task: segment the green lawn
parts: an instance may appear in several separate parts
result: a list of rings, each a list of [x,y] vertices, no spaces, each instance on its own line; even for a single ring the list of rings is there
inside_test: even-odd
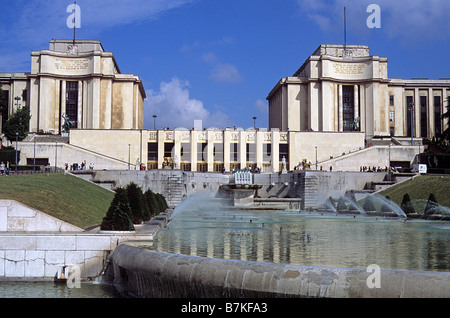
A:
[[[426,176],[420,176],[402,183],[380,192],[381,195],[385,196],[389,196],[391,200],[400,205],[402,201],[404,194],[408,193],[416,212],[422,214],[423,212],[430,193],[434,193],[438,204],[445,206],[450,207],[450,177],[434,176]]]
[[[0,177],[0,199],[12,199],[76,226],[83,228],[99,224],[105,216],[114,196],[114,193],[91,183],[70,175],[58,174],[35,174],[33,175],[24,175],[4,177]]]

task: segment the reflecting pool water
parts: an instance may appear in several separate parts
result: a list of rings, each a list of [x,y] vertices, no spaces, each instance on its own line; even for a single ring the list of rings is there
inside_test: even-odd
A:
[[[371,264],[377,264],[383,269],[424,270],[431,271],[450,271],[450,222],[429,221],[360,216],[336,216],[332,214],[314,214],[307,212],[294,212],[238,210],[221,205],[219,201],[208,197],[197,197],[182,204],[176,209],[168,228],[161,230],[151,245],[146,248],[172,253],[217,258],[305,265],[329,266],[359,268],[366,268]]]
[[[65,284],[56,284],[53,282],[0,282],[0,298],[117,298],[118,295],[112,286],[108,285],[91,283],[81,283],[80,288],[70,288]]]

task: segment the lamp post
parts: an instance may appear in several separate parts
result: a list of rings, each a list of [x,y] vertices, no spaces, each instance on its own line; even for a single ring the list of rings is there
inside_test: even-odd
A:
[[[15,172],[17,176],[17,172],[18,158],[18,150],[17,152],[18,146],[18,137],[19,133],[17,131],[16,134],[16,140],[15,155]]]
[[[56,140],[55,145],[55,174],[57,171],[57,151],[58,143]]]
[[[131,154],[131,144],[129,144],[129,149],[128,164],[128,170],[130,170],[130,166]]]
[[[391,144],[389,144],[389,156],[388,171],[389,175],[391,175]]]
[[[316,161],[315,165],[316,167],[316,172],[318,169],[318,149],[316,145],[315,149]]]
[[[156,121],[157,115],[155,114],[153,115],[154,121],[154,130],[156,130]]]
[[[16,102],[16,106],[18,110],[19,107],[19,101],[22,99],[18,96],[17,95],[14,99]]]
[[[36,169],[36,137],[35,135],[33,139],[34,145],[34,150],[33,165],[33,171],[37,170]]]
[[[254,123],[254,129],[256,129],[256,121],[257,117],[255,116],[253,117]]]

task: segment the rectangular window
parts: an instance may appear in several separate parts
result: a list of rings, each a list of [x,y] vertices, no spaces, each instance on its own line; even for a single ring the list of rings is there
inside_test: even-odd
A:
[[[434,96],[434,112],[435,126],[435,130],[434,134],[435,136],[439,136],[442,132],[442,121],[441,102],[441,97],[439,96]]]
[[[230,162],[233,163],[239,163],[239,144],[235,143],[230,143]]]
[[[343,130],[346,131],[351,131],[356,130],[354,126],[355,117],[354,116],[354,87],[352,86],[343,86]]]
[[[426,138],[428,133],[428,129],[427,102],[427,97],[425,96],[421,96],[420,99],[420,117],[421,133],[421,137],[422,137]]]
[[[214,146],[214,162],[217,163],[223,163],[224,161],[224,145],[221,143],[215,143]]]
[[[256,155],[256,144],[247,143],[246,146],[246,159],[247,163],[256,163],[257,160]]]
[[[394,122],[395,120],[395,118],[394,111],[390,111],[390,122]]]
[[[285,159],[286,163],[286,169],[290,170],[289,169],[289,145],[287,144],[279,144],[279,161],[280,171],[282,170],[282,166],[283,158]]]
[[[181,162],[187,163],[191,162],[191,144],[189,143],[181,143]]]
[[[393,107],[394,105],[394,96],[392,95],[390,95],[390,106]]]
[[[407,116],[406,120],[407,128],[407,136],[410,137],[412,136],[412,127],[413,105],[413,96],[407,96],[406,99],[406,112]]]
[[[263,144],[263,162],[268,163],[270,163],[272,160],[272,145],[270,144]]]
[[[174,143],[165,143],[164,146],[164,158],[173,158]]]
[[[197,162],[203,162],[201,163],[207,162],[207,148],[208,144],[206,143],[198,143],[197,146]],[[203,171],[203,169],[202,169],[198,171]]]
[[[22,95],[22,99],[24,103],[24,107],[27,103],[28,99],[28,90],[26,89],[24,89]]]
[[[71,128],[77,128],[78,112],[78,82],[76,81],[70,81],[66,82],[66,108],[65,113],[69,118],[73,125],[72,124]]]
[[[148,161],[153,162],[157,162],[158,160],[158,143],[148,143]]]

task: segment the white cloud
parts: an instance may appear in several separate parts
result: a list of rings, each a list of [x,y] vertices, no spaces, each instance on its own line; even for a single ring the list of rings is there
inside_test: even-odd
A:
[[[48,48],[48,41],[53,38],[72,38],[74,32],[68,28],[66,23],[71,13],[67,11],[67,7],[74,1],[24,0],[13,0],[6,4],[2,3],[0,11],[0,30],[8,31],[0,31],[3,49],[12,46],[21,51],[26,51],[26,54],[17,55],[17,63],[29,63],[29,57],[30,49],[37,50]],[[120,26],[139,23],[157,19],[166,12],[192,3],[198,0],[118,0],[76,0],[81,9],[81,28],[76,33],[85,38],[95,38],[105,31]],[[0,51],[0,58],[6,58],[7,54]]]
[[[210,127],[212,126],[220,128],[225,127],[229,121],[228,117],[221,111],[211,114],[205,107],[203,102],[199,100],[190,97],[189,86],[189,82],[173,77],[170,82],[161,82],[159,92],[149,91],[145,104],[145,117],[144,122],[145,128],[153,129],[153,115],[157,114],[156,128],[170,127],[171,129],[180,127],[190,129],[193,127],[194,120],[203,120],[203,127]]]
[[[417,0],[413,1],[405,0],[338,0],[334,1],[316,0],[298,0],[297,2],[302,16],[305,16],[318,26],[323,30],[329,32],[341,32],[343,25],[343,8],[347,7],[347,15],[348,29],[349,33],[366,35],[369,30],[366,25],[366,21],[370,14],[366,12],[368,4],[378,4],[381,9],[382,31],[390,38],[397,38],[404,42],[417,41],[427,41],[430,39],[442,39],[447,40],[450,29],[450,21],[448,18],[450,14],[450,1],[446,0]]]
[[[193,41],[195,42],[189,44],[185,44],[181,47],[180,51],[184,52],[188,52],[196,50],[203,50],[208,49],[225,46],[226,45],[232,44],[235,40],[233,37],[225,36],[217,40],[207,42]]]
[[[214,81],[216,82],[227,83],[234,83],[238,82],[242,80],[242,77],[237,68],[233,65],[226,63],[219,63],[214,66],[211,72],[210,78]]]
[[[208,49],[231,44],[234,42],[234,38],[230,37],[224,37],[216,41],[213,41],[205,43],[201,43],[197,41],[190,45],[184,45],[181,49],[182,52],[188,52],[204,50],[206,52],[201,55],[201,59],[207,64],[211,67],[209,79],[215,82],[220,83],[236,83],[242,81],[242,76],[236,66],[230,63],[222,62],[220,58],[214,52]]]
[[[218,58],[215,53],[211,52],[207,52],[202,55],[202,60],[208,63],[210,63],[212,64],[217,62],[218,60]]]
[[[267,115],[268,115],[268,106],[267,102],[261,99],[259,99],[255,101],[254,105],[257,111],[262,114]]]

